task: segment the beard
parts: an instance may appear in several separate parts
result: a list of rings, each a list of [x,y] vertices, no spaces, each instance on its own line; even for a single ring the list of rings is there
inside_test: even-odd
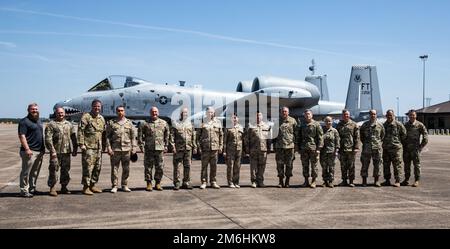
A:
[[[32,120],[37,121],[39,118],[39,112],[35,113],[29,113],[29,116]]]

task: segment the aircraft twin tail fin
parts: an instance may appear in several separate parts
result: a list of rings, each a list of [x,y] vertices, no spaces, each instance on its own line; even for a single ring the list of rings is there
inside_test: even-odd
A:
[[[353,66],[351,72],[346,102],[346,108],[351,112],[351,117],[355,120],[364,120],[369,119],[369,111],[373,109],[377,110],[378,117],[383,115],[380,92],[377,75],[377,71],[375,66],[362,65],[360,66]]]

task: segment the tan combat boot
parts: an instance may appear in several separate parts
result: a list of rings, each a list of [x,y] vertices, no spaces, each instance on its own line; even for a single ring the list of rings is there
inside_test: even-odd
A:
[[[147,182],[146,191],[152,192],[151,191],[153,190],[152,183],[151,182]]]
[[[215,182],[211,182],[210,186],[215,189],[220,189],[220,186]]]
[[[312,188],[316,188],[316,178],[312,178],[312,180],[310,186]]]
[[[419,187],[419,181],[415,181],[413,185],[411,186],[414,187]]]
[[[54,186],[50,188],[49,195],[55,197],[58,195],[56,189],[56,187]]]
[[[163,191],[163,189],[160,183],[157,183],[155,187],[155,189],[159,191]]]
[[[101,189],[97,187],[93,184],[90,188],[90,190],[94,193],[102,193],[102,189]]]
[[[381,187],[381,185],[379,181],[379,177],[375,177],[374,179],[374,183],[375,187]]]
[[[351,187],[355,187],[355,183],[354,185],[353,180],[350,180],[349,183],[349,185],[347,186]]]
[[[366,187],[367,185],[367,177],[363,177],[362,184],[363,187]]]
[[[88,185],[84,185],[82,193],[86,195],[92,195],[94,194],[90,189]]]

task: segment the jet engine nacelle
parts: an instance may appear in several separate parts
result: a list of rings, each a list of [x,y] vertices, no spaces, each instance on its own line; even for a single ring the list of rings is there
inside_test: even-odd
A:
[[[266,87],[268,88],[261,89],[255,92],[260,94],[275,97],[279,97],[280,105],[284,106],[293,107],[299,107],[316,105],[320,99],[318,97],[314,97],[310,91],[301,88],[283,87]]]
[[[278,93],[280,98],[280,104],[285,105],[291,107],[299,107],[316,105],[320,98],[320,94],[318,88],[314,85],[308,82],[297,80],[267,76],[262,76],[254,79],[251,90],[252,92],[267,93],[265,94],[274,93]]]
[[[238,83],[236,90],[236,92],[241,92],[248,93],[252,92],[252,86],[253,82],[251,81],[242,81]]]

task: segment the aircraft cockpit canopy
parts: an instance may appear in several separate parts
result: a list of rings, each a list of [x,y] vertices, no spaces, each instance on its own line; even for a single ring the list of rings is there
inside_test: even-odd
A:
[[[105,91],[124,88],[128,88],[131,87],[145,83],[149,83],[144,80],[135,77],[118,75],[114,75],[108,77],[101,81],[93,87],[92,88],[88,90],[88,92]]]

